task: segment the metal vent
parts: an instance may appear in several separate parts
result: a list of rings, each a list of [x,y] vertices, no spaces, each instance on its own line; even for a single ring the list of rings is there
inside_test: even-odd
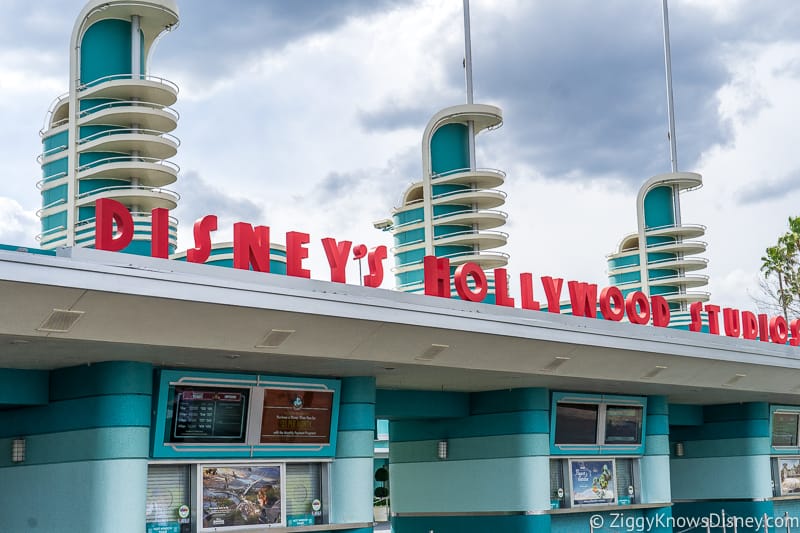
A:
[[[439,344],[431,344],[424,352],[415,358],[415,360],[424,361],[431,361],[449,347],[449,345]]]
[[[285,330],[271,329],[260,343],[254,346],[258,348],[274,348],[279,346],[290,336],[297,330]]]
[[[54,309],[51,313],[37,329],[38,331],[49,332],[55,332],[64,333],[68,332],[83,315],[86,312],[70,310]]]

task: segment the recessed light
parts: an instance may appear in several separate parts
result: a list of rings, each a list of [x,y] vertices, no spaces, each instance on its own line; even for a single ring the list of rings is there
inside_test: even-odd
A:
[[[541,369],[541,371],[549,372],[553,372],[569,360],[572,358],[565,356],[556,356],[550,363]]]
[[[650,379],[656,376],[662,372],[664,370],[668,368],[667,366],[660,365],[656,365],[652,370],[641,376],[641,379]]]
[[[747,376],[747,374],[741,373],[737,373],[726,382],[722,384],[724,385],[722,386],[731,386],[741,380]]]

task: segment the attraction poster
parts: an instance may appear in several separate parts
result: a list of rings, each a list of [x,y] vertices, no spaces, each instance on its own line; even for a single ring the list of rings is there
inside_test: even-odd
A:
[[[281,467],[277,465],[226,465],[222,466],[202,466],[202,495],[203,529],[256,525],[269,527],[282,525],[281,498]]]
[[[784,458],[777,458],[780,476],[780,496],[800,493],[800,459],[796,458]]]
[[[615,477],[615,464],[613,459],[593,459],[589,460],[569,460],[571,484],[572,506],[603,504],[616,504],[617,496]]]

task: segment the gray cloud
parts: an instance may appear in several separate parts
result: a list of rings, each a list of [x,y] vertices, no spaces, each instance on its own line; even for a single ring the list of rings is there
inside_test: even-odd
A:
[[[181,195],[181,200],[175,211],[175,215],[180,221],[181,227],[191,227],[195,220],[209,214],[217,215],[221,219],[235,219],[255,224],[263,222],[263,208],[249,199],[228,195],[206,181],[195,171],[189,171],[181,174],[180,178],[175,187]]]
[[[419,106],[410,107],[401,105],[395,102],[386,102],[376,109],[366,110],[359,110],[358,115],[358,119],[361,126],[368,131],[388,131],[409,128],[413,129],[421,133],[432,114],[433,109],[425,107]]]
[[[755,204],[768,201],[772,201],[795,191],[800,190],[800,168],[778,179],[762,179],[754,177],[750,186],[740,189],[735,195],[737,203],[741,206]]]
[[[488,17],[487,27],[477,38],[489,45],[476,51],[476,88],[480,94],[499,99],[506,110],[506,147],[510,156],[518,157],[541,170],[546,177],[614,175],[636,183],[655,173],[670,171],[660,10],[650,3],[612,1],[590,5],[574,2],[530,5],[511,28],[501,17]],[[714,55],[706,20],[700,20],[695,16],[672,16],[673,70],[679,163],[682,168],[690,168],[705,148],[729,140],[729,132],[717,119],[715,93],[727,78],[720,58]],[[461,82],[453,75],[452,84]]]
[[[181,28],[160,43],[156,61],[165,72],[185,72],[190,76],[209,84],[230,74],[237,66],[244,65],[265,50],[279,50],[293,41],[318,33],[333,31],[353,16],[364,17],[386,9],[402,0],[303,0],[281,1],[245,0],[227,0],[223,2],[204,2],[201,9],[183,3],[181,13]]]
[[[325,204],[330,205],[335,204],[340,200],[348,200],[355,194],[368,194],[369,204],[380,206],[397,205],[402,192],[414,181],[418,180],[421,173],[421,165],[418,147],[410,147],[401,152],[391,159],[382,168],[368,168],[345,172],[331,172],[313,186],[312,192],[304,198],[310,199],[315,205]],[[385,216],[389,215],[388,211]]]

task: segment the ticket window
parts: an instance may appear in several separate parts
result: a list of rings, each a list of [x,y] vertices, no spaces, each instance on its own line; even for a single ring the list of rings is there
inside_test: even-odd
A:
[[[193,531],[191,507],[192,498],[191,481],[191,465],[179,464],[158,465],[150,464],[148,470],[146,508],[146,533],[189,533]]]

